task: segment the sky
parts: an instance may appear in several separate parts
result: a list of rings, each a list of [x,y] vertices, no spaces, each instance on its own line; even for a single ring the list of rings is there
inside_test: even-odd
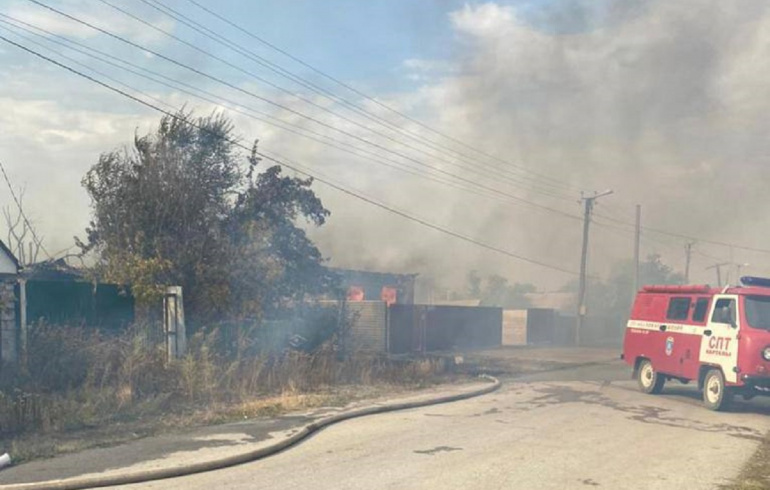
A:
[[[423,226],[316,182],[314,187],[332,213],[327,225],[309,231],[332,266],[417,273],[447,288],[458,288],[470,269],[553,290],[575,277],[580,261],[581,192],[615,191],[598,200],[590,237],[589,273],[605,278],[617,261],[632,258],[635,204],[642,205],[642,256],[655,253],[677,270],[684,269],[686,236],[693,237],[692,282],[716,282],[711,265],[718,262],[744,263],[743,272],[770,275],[770,254],[751,249],[769,249],[767,198],[769,140],[764,135],[770,96],[763,88],[770,73],[770,16],[763,0],[741,2],[637,0],[526,0],[502,2],[306,0],[253,2],[196,0],[199,4],[295,57],[288,57],[185,0],[52,0],[40,1],[155,52],[140,50],[25,0],[0,0],[0,21],[0,35],[165,108],[187,107],[201,114],[222,110],[232,118],[244,143],[260,139],[260,148],[287,158],[370,199],[508,253],[499,253]],[[0,40],[0,155],[15,189],[24,189],[25,209],[51,256],[66,254],[89,223],[89,200],[79,181],[103,153],[131,144],[134,135],[150,132],[160,117],[156,112]],[[150,70],[173,86],[156,83],[56,44],[62,37],[133,64],[133,71]],[[151,5],[168,7],[235,44],[236,51],[191,29]],[[281,121],[315,140],[267,124],[254,116]],[[267,64],[301,78],[304,87],[266,68]],[[317,142],[318,138],[355,149],[357,156]],[[10,192],[2,186],[0,205],[14,211]],[[19,21],[46,31],[21,32]],[[355,92],[332,82],[325,73],[354,88]],[[205,89],[204,101],[187,93]],[[0,237],[5,238],[5,223],[0,220]]]

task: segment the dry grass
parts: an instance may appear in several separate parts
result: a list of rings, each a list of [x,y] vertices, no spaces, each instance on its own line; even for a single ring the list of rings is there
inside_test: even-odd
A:
[[[138,327],[118,335],[106,335],[82,329],[40,325],[30,337],[30,355],[27,373],[13,373],[3,370],[0,384],[0,449],[9,450],[17,461],[126,441],[174,429],[268,416],[323,406],[339,406],[358,399],[433,383],[447,368],[443,360],[435,359],[396,361],[374,355],[342,353],[332,339],[310,352],[295,350],[257,351],[247,336],[230,343],[223,342],[222,332],[216,329],[193,336],[187,357],[174,362],[166,362],[162,346],[153,343],[145,330]]]
[[[33,432],[24,433],[3,441],[3,450],[11,453],[15,462],[19,463],[97,447],[107,447],[148,437],[192,428],[280,415],[293,412],[301,412],[322,407],[341,407],[353,402],[390,396],[416,389],[421,385],[397,385],[380,383],[366,386],[352,385],[329,388],[312,393],[283,393],[273,396],[259,397],[230,404],[217,402],[209,405],[188,405],[172,411],[159,411],[145,408],[143,415],[117,422],[65,431]]]

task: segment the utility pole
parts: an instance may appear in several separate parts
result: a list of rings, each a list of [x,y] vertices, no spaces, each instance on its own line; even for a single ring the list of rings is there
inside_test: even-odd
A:
[[[585,305],[586,283],[586,272],[587,262],[588,244],[589,226],[594,205],[596,199],[612,194],[613,190],[608,190],[601,193],[594,192],[594,195],[590,197],[581,196],[584,206],[584,218],[582,244],[579,288],[578,295],[578,303],[577,320],[575,336],[575,341],[576,345],[580,345],[580,334],[584,324],[586,309]]]
[[[706,268],[706,270],[714,269],[716,270],[717,280],[717,286],[720,287],[722,286],[721,269],[724,266],[731,265],[731,263],[729,262],[721,262],[723,263],[719,263],[713,264],[713,265]]]
[[[634,280],[632,293],[634,296],[639,289],[640,261],[640,250],[641,228],[641,205],[637,204],[636,207],[636,225],[635,232],[634,255]]]
[[[695,242],[688,241],[685,244],[686,263],[685,264],[685,284],[689,284],[689,277],[691,258],[692,248]]]

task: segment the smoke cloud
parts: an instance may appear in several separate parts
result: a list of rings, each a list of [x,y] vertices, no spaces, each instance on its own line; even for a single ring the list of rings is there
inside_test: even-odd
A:
[[[768,240],[767,188],[770,169],[766,162],[770,141],[763,135],[770,97],[762,88],[770,73],[770,20],[766,1],[633,2],[559,2],[549,7],[512,7],[491,3],[460,8],[449,19],[460,41],[452,73],[406,96],[406,104],[419,107],[443,130],[503,158],[589,191],[610,188],[616,192],[600,201],[596,213],[633,223],[633,204],[642,203],[645,225],[713,240],[763,246]],[[472,268],[554,288],[570,277],[512,260],[377,215],[349,212],[342,206],[335,210],[340,219],[316,236],[334,262],[388,269],[409,269],[458,281]],[[397,194],[401,205],[482,240],[575,271],[579,262],[580,222],[526,207],[505,205],[455,191],[433,188],[430,194],[401,190],[396,180],[376,180],[366,189]],[[607,220],[597,216],[598,225],[591,233],[591,270],[604,275],[615,260],[631,257],[633,247],[631,230],[606,229]],[[643,253],[659,253],[678,270],[684,266],[683,240],[651,234],[643,243]],[[730,257],[729,249],[700,242],[693,260],[693,279],[714,282],[705,266]],[[550,198],[531,191],[510,187],[508,191],[579,216],[579,204]],[[735,249],[731,260],[750,263],[756,272],[767,271],[768,256]],[[345,235],[341,229],[358,231]]]

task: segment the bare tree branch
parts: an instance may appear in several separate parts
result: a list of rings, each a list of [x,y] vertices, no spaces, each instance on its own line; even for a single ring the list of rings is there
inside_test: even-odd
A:
[[[25,191],[24,187],[18,190],[18,206],[14,214],[9,206],[5,206],[2,210],[7,228],[7,244],[9,248],[22,265],[26,266],[36,262],[42,246],[42,238],[37,241],[33,239],[27,239],[30,235],[34,237],[34,230],[30,229],[31,225],[24,217],[23,203]]]

